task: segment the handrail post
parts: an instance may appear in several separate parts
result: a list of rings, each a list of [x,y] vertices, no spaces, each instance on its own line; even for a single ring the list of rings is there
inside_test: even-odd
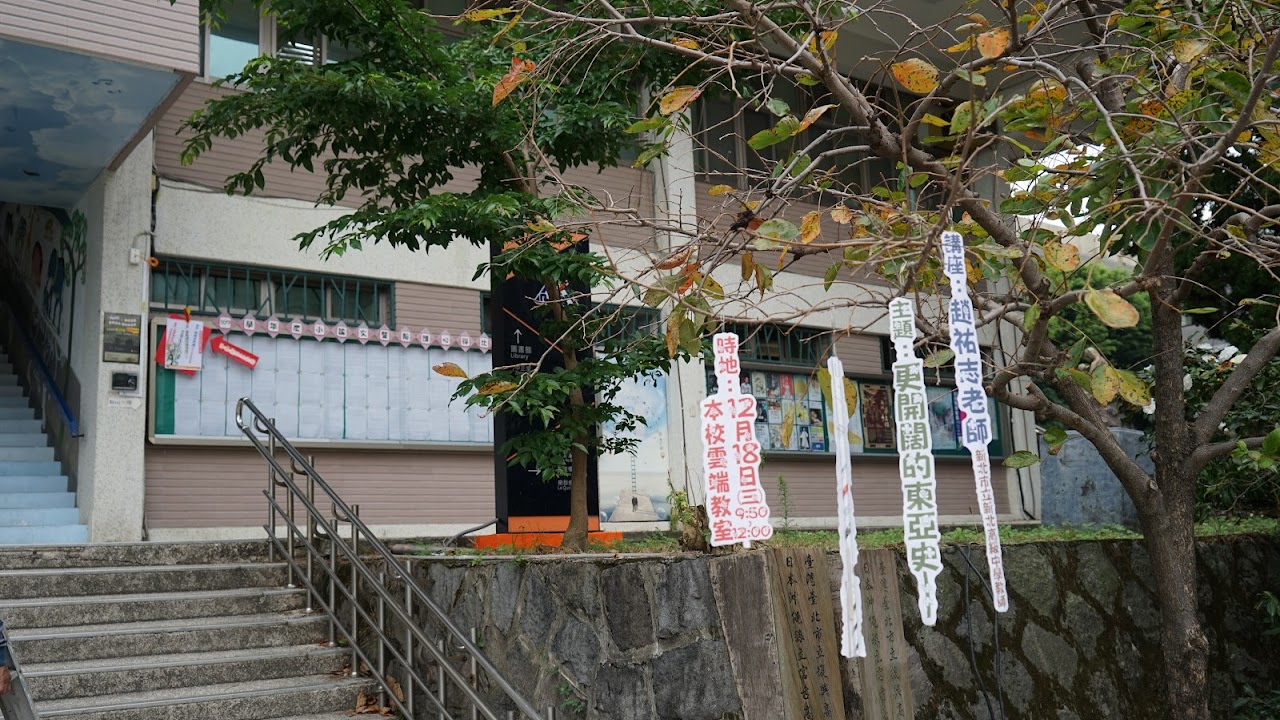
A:
[[[385,601],[382,593],[377,593],[376,620],[378,625],[377,632],[378,649],[377,654],[377,673],[380,680],[379,687],[379,708],[387,705],[387,700],[385,686],[386,681],[385,642]],[[386,587],[387,573],[379,572],[379,581],[382,587]]]
[[[480,687],[479,682],[477,662],[475,655],[468,650],[468,666],[473,689],[478,692]],[[472,702],[471,713],[471,720],[479,720],[479,709],[477,705]],[[470,630],[470,639],[473,646],[477,644],[478,636],[477,629],[473,627]]]
[[[412,562],[406,558],[404,571],[405,605],[406,614],[412,621],[413,615],[413,597],[410,588]],[[410,718],[414,718],[414,692],[415,688],[414,674],[411,667],[406,667],[407,688],[406,692],[407,702]],[[406,624],[404,641],[405,655],[411,666],[414,660],[413,636],[410,624]]]
[[[327,525],[327,533],[329,540],[329,559],[328,588],[329,627],[328,647],[336,647],[336,634],[337,618],[336,592],[338,568],[337,564],[338,542],[338,522],[335,515],[331,525]]]
[[[313,559],[313,551],[315,547],[316,531],[316,524],[314,514],[308,508],[307,515],[307,537],[306,580],[309,588],[314,587],[315,577]],[[313,473],[307,472],[307,508],[314,507],[315,480]],[[310,614],[314,612],[313,592],[308,589],[306,613]],[[314,456],[308,456],[308,463],[314,470],[315,464]]]
[[[268,462],[267,471],[267,489],[271,500],[268,504],[268,513],[267,530],[269,534],[269,562],[276,562],[276,549],[275,545],[276,535],[276,506],[277,494],[274,467]],[[276,451],[275,435],[264,427],[264,431],[267,436],[268,450],[270,456],[274,458]],[[256,416],[252,425],[256,428],[257,424]]]
[[[444,663],[448,661],[447,654],[448,649],[445,641],[442,639],[437,641],[437,647],[440,652],[440,658],[437,667],[437,699],[441,708],[442,708],[438,715],[439,720],[448,720],[448,716],[444,709],[447,705],[446,678]]]
[[[351,615],[350,641],[352,648],[352,661],[351,676],[355,678],[359,673],[358,643],[359,605],[359,577],[358,573],[359,555],[359,533],[357,521],[359,514],[359,505],[353,503],[351,516],[349,520],[351,525],[351,600],[352,604]]]

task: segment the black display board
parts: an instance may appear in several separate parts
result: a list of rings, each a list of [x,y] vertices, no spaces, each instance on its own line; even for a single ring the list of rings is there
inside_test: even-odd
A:
[[[530,420],[501,410],[494,415],[495,495],[498,532],[561,532],[567,527],[570,508],[570,481],[567,470],[563,478],[544,481],[536,469],[510,463],[502,448],[507,440],[530,430]],[[536,305],[547,299],[547,291],[540,281],[511,277],[500,277],[495,272],[489,323],[493,331],[493,364],[495,368],[520,363],[542,362],[538,370],[545,372],[563,366],[563,356],[553,348],[547,353],[551,342],[538,332],[542,312],[535,312]],[[599,503],[598,457],[590,452],[588,468],[588,509],[591,530],[598,529]],[[585,238],[574,244],[565,244],[561,252],[588,252],[589,244]],[[493,242],[490,253],[495,256],[501,249]],[[585,288],[573,291],[585,293]]]

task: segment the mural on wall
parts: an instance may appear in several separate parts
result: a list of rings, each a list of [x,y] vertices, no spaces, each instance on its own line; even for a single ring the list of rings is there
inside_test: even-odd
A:
[[[72,346],[72,319],[77,285],[85,283],[84,270],[87,248],[87,219],[79,209],[69,213],[59,209],[17,204],[0,204],[0,277],[22,296],[15,299],[31,313],[28,323],[46,364],[56,370],[64,368]]]
[[[633,453],[602,454],[599,459],[599,497],[601,520],[611,522],[652,522],[669,520],[670,512],[667,496],[670,490],[668,476],[667,417],[666,402],[667,378],[663,373],[624,381],[615,402],[647,419],[647,425],[640,425],[628,434],[638,440]],[[602,431],[608,436],[619,435],[613,424],[606,424]]]

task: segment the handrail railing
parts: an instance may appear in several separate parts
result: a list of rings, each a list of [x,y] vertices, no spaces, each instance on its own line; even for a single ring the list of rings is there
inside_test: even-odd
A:
[[[45,386],[52,396],[67,426],[72,437],[82,437],[78,421],[57,384],[52,373],[42,359],[36,347],[34,340],[20,322],[16,314],[10,305],[5,304],[5,310],[9,317],[11,326],[16,332],[25,349],[30,360],[35,366]]]
[[[450,709],[469,710],[467,717],[491,720],[514,720],[516,711],[508,711],[504,719],[481,694],[481,676],[528,720],[545,720],[477,647],[474,636],[465,633],[411,577],[406,564],[403,568],[387,547],[359,517],[359,505],[347,505],[316,471],[312,459],[303,456],[249,398],[237,401],[236,423],[268,464],[266,531],[272,558],[278,553],[286,560],[289,586],[300,580],[307,592],[307,611],[317,604],[329,615],[329,643],[334,646],[340,633],[351,649],[351,673],[356,676],[362,664],[378,677],[380,706],[391,705],[406,717],[414,719],[415,691],[419,689],[439,720],[458,718]],[[444,630],[445,638],[431,638],[413,616],[415,605],[426,609],[433,620]],[[414,660],[414,646],[426,649],[436,670],[433,683],[419,671]],[[388,654],[403,667],[408,687],[395,687],[387,674]],[[388,634],[388,614],[404,628],[401,648]],[[372,628],[377,652],[361,648],[361,628]],[[316,503],[316,488],[332,503],[332,517],[327,519]],[[449,650],[462,650],[470,678],[451,662]],[[382,560],[386,570],[376,573],[361,557],[362,551]],[[361,594],[367,589],[375,593],[373,615],[361,602]],[[404,584],[404,597],[394,597],[388,587],[388,579]],[[340,537],[339,523],[350,524],[349,540]],[[289,457],[289,469],[275,456],[280,449]],[[339,571],[339,556],[349,564],[349,573]],[[328,554],[318,548],[317,539],[328,540]],[[287,536],[277,537],[277,525],[282,520]],[[342,600],[350,605],[350,613],[339,611]],[[294,478],[305,475],[305,490]],[[278,497],[277,489],[284,489],[285,498]],[[299,546],[306,559],[298,560]],[[546,714],[546,720],[553,718],[553,709]]]
[[[9,659],[7,665],[12,673],[12,683],[10,691],[4,694],[0,694],[0,715],[7,720],[38,720],[30,695],[13,648],[9,646],[8,653]]]

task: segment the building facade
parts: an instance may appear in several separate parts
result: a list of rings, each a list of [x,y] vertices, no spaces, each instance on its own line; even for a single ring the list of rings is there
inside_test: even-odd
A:
[[[431,372],[431,366],[449,360],[472,372],[490,368],[486,279],[469,280],[488,253],[465,242],[427,254],[378,245],[327,260],[292,239],[342,214],[343,207],[316,207],[325,177],[268,164],[265,191],[250,197],[225,195],[223,180],[260,156],[262,137],[251,134],[220,142],[189,166],[181,162],[183,119],[221,92],[209,79],[232,72],[260,53],[286,53],[302,62],[326,62],[341,50],[280,40],[269,17],[233,11],[216,31],[200,25],[194,0],[72,0],[38,4],[0,0],[0,77],[15,78],[0,88],[25,121],[0,142],[0,297],[9,307],[8,352],[40,358],[19,364],[76,499],[79,519],[93,542],[257,537],[264,518],[265,465],[240,434],[233,415],[237,399],[248,396],[314,459],[318,469],[375,529],[396,537],[450,534],[494,518],[493,421],[450,400],[457,381]],[[833,309],[806,313],[798,325],[743,324],[745,376],[761,403],[762,472],[778,525],[835,527],[836,509],[828,407],[814,378],[833,349],[844,362],[851,392],[856,507],[862,526],[900,525],[901,499],[889,401],[887,325],[882,313]],[[697,496],[703,483],[697,409],[709,382],[701,363],[686,363],[662,377],[636,380],[625,399],[649,419],[635,455],[601,458],[600,504],[605,528],[666,528],[672,489]],[[717,180],[687,139],[647,168],[573,172],[570,179],[685,222],[712,210],[707,190]],[[941,514],[947,523],[977,522],[977,501],[967,455],[956,441],[958,414],[944,377],[930,393]],[[995,476],[1002,520],[1027,522],[1038,516],[1038,474],[1000,466],[999,457],[1036,446],[1034,426],[1028,415],[999,408]],[[850,299],[877,291],[873,284],[820,287],[829,262],[807,257],[774,280],[779,292],[759,309],[760,316],[788,315],[844,292]],[[156,358],[171,319],[195,321],[257,358],[255,366],[206,346],[195,373],[166,369]],[[669,240],[635,228],[613,227],[596,239],[625,263],[653,262]],[[1014,338],[992,336],[986,340],[993,357]],[[454,181],[459,190],[472,180],[463,168]]]

